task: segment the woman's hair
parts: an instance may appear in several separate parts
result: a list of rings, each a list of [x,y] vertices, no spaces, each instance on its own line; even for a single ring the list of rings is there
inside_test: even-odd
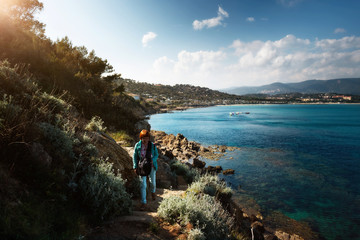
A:
[[[141,131],[139,137],[141,139],[145,137],[150,137],[150,132],[144,129],[144,130]]]

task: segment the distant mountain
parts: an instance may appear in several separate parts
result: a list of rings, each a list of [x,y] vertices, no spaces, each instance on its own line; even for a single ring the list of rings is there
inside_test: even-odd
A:
[[[360,78],[345,78],[343,79],[321,80],[309,80],[297,83],[282,83],[278,82],[267,85],[260,86],[256,87],[238,87],[220,90],[230,94],[242,95],[251,94],[267,94],[271,95],[278,94],[292,93],[296,92],[305,94],[316,93],[332,93],[345,94],[360,95]]]

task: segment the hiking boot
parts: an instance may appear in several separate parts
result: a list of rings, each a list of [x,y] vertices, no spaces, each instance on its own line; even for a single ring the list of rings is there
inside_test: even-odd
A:
[[[140,207],[140,211],[145,211],[146,207],[146,204],[142,203],[141,203]]]
[[[150,194],[152,195],[152,200],[155,200],[156,198],[156,194],[154,193]]]

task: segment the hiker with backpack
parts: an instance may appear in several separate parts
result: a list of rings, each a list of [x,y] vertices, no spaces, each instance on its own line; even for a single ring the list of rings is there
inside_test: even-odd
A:
[[[141,205],[140,209],[144,210],[147,202],[146,198],[147,178],[149,176],[151,194],[152,196],[152,200],[155,200],[156,196],[155,192],[156,190],[156,172],[158,168],[157,164],[158,152],[157,148],[156,148],[155,144],[150,141],[150,132],[146,130],[142,130],[139,135],[140,141],[136,143],[134,148],[133,161],[133,168],[137,175],[139,175],[141,187],[140,186],[141,196]]]

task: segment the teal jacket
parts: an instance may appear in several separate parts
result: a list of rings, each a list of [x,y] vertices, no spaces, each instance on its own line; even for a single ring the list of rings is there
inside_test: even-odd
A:
[[[138,142],[137,142],[134,148],[133,161],[133,168],[136,169],[138,165],[138,162],[141,156],[141,140]],[[158,168],[157,162],[158,156],[158,151],[154,143],[151,142],[151,153],[152,157],[153,165],[156,171]]]

